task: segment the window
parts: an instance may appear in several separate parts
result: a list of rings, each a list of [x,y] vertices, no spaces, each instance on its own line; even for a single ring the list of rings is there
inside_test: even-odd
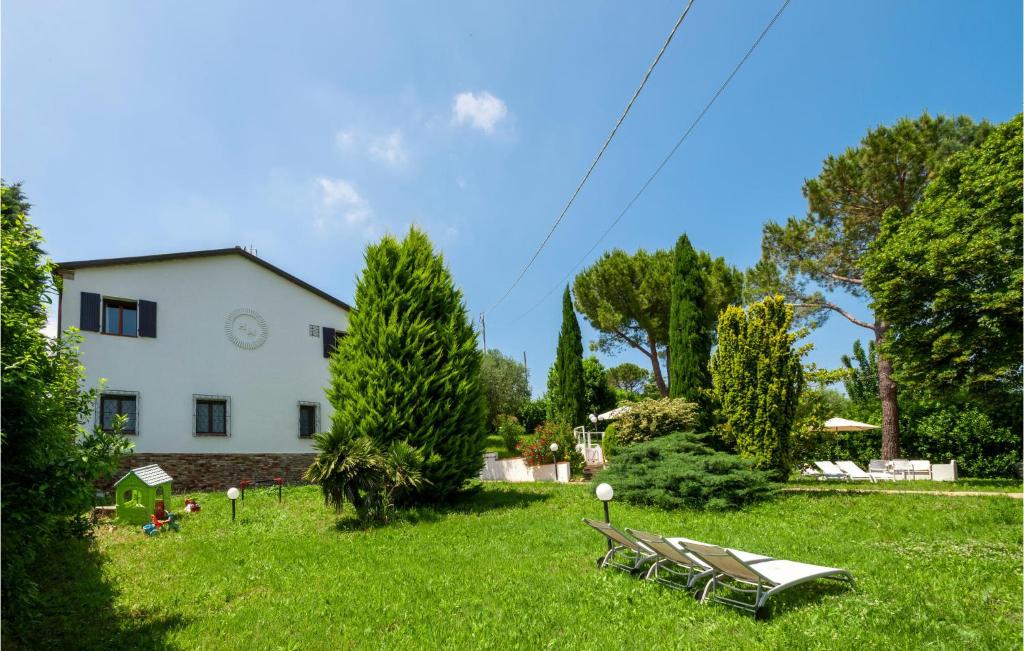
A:
[[[111,299],[103,299],[103,333],[107,334],[136,337],[138,334],[137,304],[133,302]]]
[[[194,435],[199,436],[228,436],[230,432],[230,399],[225,396],[194,395],[193,399],[194,407]]]
[[[299,438],[311,438],[319,429],[319,403],[307,402],[300,402],[298,406],[299,408]]]
[[[110,392],[100,395],[99,415],[101,428],[108,432],[114,432],[115,416],[122,415],[126,417],[122,430],[122,434],[133,435],[138,434],[138,397],[136,393],[130,392]]]

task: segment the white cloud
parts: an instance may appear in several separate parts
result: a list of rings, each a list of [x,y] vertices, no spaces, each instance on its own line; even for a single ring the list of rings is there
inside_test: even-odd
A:
[[[371,212],[368,201],[360,195],[352,183],[343,179],[334,179],[322,177],[316,179],[316,184],[319,190],[319,198],[318,215],[314,223],[317,228],[324,229],[336,224],[339,218],[344,225],[354,226],[364,224],[369,219]]]
[[[506,103],[486,90],[477,95],[471,92],[463,92],[456,95],[453,102],[453,121],[460,125],[468,123],[473,127],[490,134],[494,132],[495,126],[507,116],[508,112]]]
[[[392,165],[400,165],[406,162],[408,157],[404,145],[401,131],[395,130],[386,136],[375,140],[371,142],[368,151],[371,156],[379,160]]]

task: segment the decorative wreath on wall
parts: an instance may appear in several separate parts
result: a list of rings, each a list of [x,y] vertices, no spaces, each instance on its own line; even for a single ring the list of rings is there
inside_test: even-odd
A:
[[[259,313],[249,308],[239,308],[229,313],[225,322],[225,333],[229,341],[243,349],[256,349],[263,345],[267,339],[268,333],[267,323]]]

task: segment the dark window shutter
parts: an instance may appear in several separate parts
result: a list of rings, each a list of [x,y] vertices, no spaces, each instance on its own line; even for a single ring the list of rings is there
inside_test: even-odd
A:
[[[101,297],[98,293],[81,292],[80,313],[80,321],[79,328],[83,331],[88,331],[99,332],[100,328],[100,309]]]
[[[138,300],[138,314],[139,318],[138,325],[138,335],[141,337],[151,337],[155,338],[157,335],[157,306],[156,302],[144,300]]]
[[[325,326],[321,328],[323,347],[323,354],[324,358],[329,358],[335,348],[336,333],[335,329]]]

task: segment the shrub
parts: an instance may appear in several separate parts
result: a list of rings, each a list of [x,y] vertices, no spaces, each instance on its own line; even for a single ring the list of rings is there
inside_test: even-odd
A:
[[[515,454],[518,449],[519,440],[526,434],[526,430],[513,415],[501,414],[496,417],[497,427],[497,432],[503,443],[507,451],[511,454]]]
[[[549,421],[537,427],[534,435],[522,440],[519,445],[519,451],[528,465],[533,466],[548,464],[555,458],[560,462],[568,461],[570,465],[571,476],[581,477],[585,466],[585,459],[581,453],[576,450],[574,437],[571,430],[568,426]],[[558,452],[553,455],[550,449],[551,443],[557,443],[559,447]]]
[[[679,398],[664,398],[656,400],[646,400],[632,404],[629,411],[617,420],[616,431],[618,444],[625,445],[646,441],[674,432],[691,430],[695,425],[699,414],[697,405]]]
[[[602,447],[602,453],[606,461],[612,457],[615,453],[618,445],[618,435],[616,426],[612,424],[606,427],[601,445]]]
[[[595,480],[612,484],[617,497],[634,504],[651,505],[663,508],[690,508],[716,510],[737,508],[769,497],[775,491],[767,473],[754,469],[752,462],[731,454],[713,451],[705,442],[707,435],[678,432],[657,439],[629,446],[618,451],[614,464],[602,471]]]
[[[546,420],[547,401],[544,397],[527,402],[522,405],[518,414],[516,414],[520,423],[527,432],[532,432]]]
[[[365,250],[365,266],[355,288],[356,309],[350,313],[348,335],[342,338],[330,361],[331,381],[326,394],[334,407],[333,427],[354,438],[369,436],[381,451],[402,440],[424,455],[424,491],[406,493],[408,498],[443,498],[458,490],[466,480],[478,475],[486,442],[484,419],[485,406],[480,387],[481,354],[459,290],[440,255],[435,254],[427,235],[413,227],[401,242],[389,235]]]
[[[0,515],[2,572],[0,600],[5,636],[19,637],[36,614],[37,582],[40,552],[59,546],[58,538],[68,533],[84,534],[86,530],[72,522],[92,506],[95,481],[104,477],[128,448],[125,438],[101,432],[85,433],[81,425],[92,412],[95,394],[83,389],[83,372],[78,353],[78,336],[70,332],[53,341],[42,334],[46,319],[45,306],[59,287],[52,274],[54,265],[42,256],[42,233],[28,221],[29,205],[18,185],[0,184],[2,260],[0,271],[0,358],[3,408],[0,412],[0,460]]]
[[[307,480],[319,484],[327,504],[340,512],[347,501],[356,511],[358,520],[364,525],[388,521],[394,511],[395,502],[402,491],[419,489],[425,481],[422,474],[423,457],[420,452],[402,441],[393,442],[387,449],[381,449],[375,441],[367,436],[352,436],[335,426],[331,431],[315,434],[313,445],[319,453],[304,475]]]
[[[913,451],[915,458],[929,459],[934,463],[944,463],[953,458],[957,461],[961,475],[982,478],[1016,477],[1016,464],[1021,460],[1020,438],[1009,429],[995,426],[988,415],[973,407],[964,409],[948,408],[934,412],[920,419],[912,432],[908,432],[904,439],[905,448]]]

